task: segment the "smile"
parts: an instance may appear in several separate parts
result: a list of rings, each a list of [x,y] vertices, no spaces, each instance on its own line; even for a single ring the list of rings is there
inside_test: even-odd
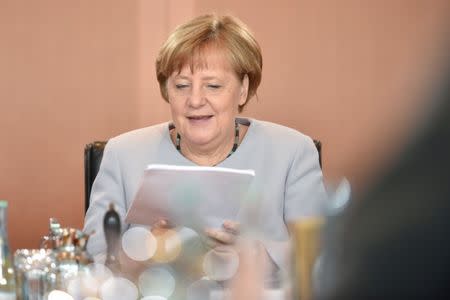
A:
[[[204,115],[202,116],[188,116],[187,118],[190,120],[194,121],[198,121],[207,120],[213,117],[212,115]]]

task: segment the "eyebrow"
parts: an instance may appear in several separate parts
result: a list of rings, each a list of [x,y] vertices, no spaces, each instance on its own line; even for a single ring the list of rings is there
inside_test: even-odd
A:
[[[175,74],[174,79],[189,79],[189,77],[187,76],[181,75],[177,74],[179,75],[176,75]]]
[[[204,80],[208,80],[217,79],[221,79],[217,76],[209,75],[211,76],[205,76],[200,79]],[[189,76],[181,75],[177,75],[173,77],[176,79],[184,79],[189,80],[190,78]]]
[[[201,78],[203,79],[201,80],[208,80],[215,79],[219,79],[219,77],[215,76],[206,76]]]

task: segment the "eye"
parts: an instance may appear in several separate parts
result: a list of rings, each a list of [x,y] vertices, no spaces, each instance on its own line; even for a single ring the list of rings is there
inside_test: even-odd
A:
[[[184,89],[190,86],[187,84],[177,84],[175,85],[176,89]]]
[[[221,85],[217,84],[208,84],[208,86],[207,84],[208,88],[214,89],[218,89],[221,88]]]

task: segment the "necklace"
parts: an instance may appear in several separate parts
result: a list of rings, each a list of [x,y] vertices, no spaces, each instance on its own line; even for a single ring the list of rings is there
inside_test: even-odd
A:
[[[236,150],[238,148],[239,142],[239,126],[238,122],[235,121],[235,135],[233,147],[229,153],[226,158],[230,157]],[[176,142],[176,148],[181,154],[181,147],[180,145],[181,141],[181,137],[179,133],[177,131]]]

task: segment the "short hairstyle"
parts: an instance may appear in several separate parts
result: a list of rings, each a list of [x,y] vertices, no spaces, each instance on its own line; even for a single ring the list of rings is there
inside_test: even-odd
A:
[[[246,25],[241,21],[235,17],[229,16],[220,16],[212,14],[197,17],[177,27],[170,35],[160,50],[156,62],[156,73],[159,84],[162,97],[168,102],[167,81],[170,76],[173,72],[180,71],[188,62],[192,71],[193,70],[196,56],[201,55],[205,49],[212,47],[224,51],[237,77],[242,81],[247,74],[249,80],[249,85],[247,98],[245,103],[238,108],[240,113],[250,98],[254,96],[261,81],[262,71],[262,57],[260,47],[253,35]]]

